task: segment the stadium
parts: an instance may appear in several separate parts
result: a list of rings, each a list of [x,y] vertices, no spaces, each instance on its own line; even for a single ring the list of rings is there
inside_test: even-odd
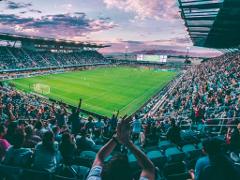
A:
[[[0,180],[102,180],[226,180],[240,180],[240,28],[240,0],[161,0],[143,1],[137,0],[103,0],[84,2],[60,0],[56,2],[21,0],[23,1],[0,0]]]

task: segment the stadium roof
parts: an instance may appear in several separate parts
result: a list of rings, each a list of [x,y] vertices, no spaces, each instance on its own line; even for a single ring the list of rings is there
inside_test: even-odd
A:
[[[0,35],[0,40],[13,41],[31,42],[32,42],[35,44],[39,44],[56,45],[63,46],[80,47],[98,48],[102,48],[109,47],[109,45],[107,45],[91,43],[76,41],[66,40],[60,39],[48,38],[32,36],[26,36],[10,34],[2,33]]]
[[[213,48],[223,48],[238,47],[240,44],[240,0],[179,0],[179,6],[181,10],[181,15],[184,20],[191,39],[192,39],[194,45],[197,46]]]

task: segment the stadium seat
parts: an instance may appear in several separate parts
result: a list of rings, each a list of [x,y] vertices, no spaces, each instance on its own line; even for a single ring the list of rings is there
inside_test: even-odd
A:
[[[138,169],[138,165],[136,157],[132,154],[130,154],[129,156],[128,154],[128,159],[130,166],[134,169]]]
[[[201,149],[203,148],[202,142],[199,142],[197,145],[198,148]]]
[[[82,166],[91,167],[94,160],[96,156],[96,152],[90,151],[82,151],[80,154],[80,156],[76,157],[75,162],[75,164]]]
[[[164,151],[168,148],[171,147],[175,147],[176,145],[171,142],[167,140],[163,140],[165,141],[160,141],[158,145],[158,147],[161,148],[159,149]]]
[[[188,158],[194,158],[199,157],[202,153],[201,149],[197,149],[193,144],[186,144],[188,145],[184,145],[182,148],[182,151],[185,153]]]
[[[175,163],[169,163],[165,164],[164,168],[163,169],[163,173],[165,177],[167,177],[171,175],[173,175],[185,173],[187,172],[187,168],[185,163],[183,162],[177,162]]]
[[[173,162],[180,161],[184,160],[185,156],[186,155],[182,152],[176,147],[171,147],[167,149],[166,148],[165,154],[168,160],[169,161]]]
[[[102,145],[94,145],[92,149],[94,152],[97,152],[101,149]]]
[[[92,151],[83,151],[80,153],[80,157],[88,159],[93,159],[94,160],[96,156],[96,153]]]
[[[82,179],[85,180],[90,170],[90,168],[82,166],[78,166],[72,165],[72,167],[75,171],[77,174],[78,179]]]
[[[187,159],[187,163],[188,169],[194,169],[195,167],[195,165],[199,157],[203,155],[202,150],[195,147],[195,145],[191,144],[186,144],[188,145],[184,145],[182,148],[182,150],[186,155]]]
[[[194,144],[199,142],[200,141],[197,136],[197,133],[191,130],[183,130],[181,134],[182,140],[181,144],[182,146],[188,144]]]
[[[189,173],[187,172],[183,173],[169,175],[165,178],[168,180],[186,180],[191,179],[191,177]]]
[[[166,163],[166,157],[159,151],[158,151],[154,150],[156,151],[151,151],[147,153],[147,157],[148,156],[151,161],[152,159],[152,161],[156,166],[161,167]]]
[[[19,175],[22,173],[22,169],[18,167],[14,167],[1,164],[0,165],[0,180],[18,180]]]
[[[56,175],[54,175],[53,178],[53,180],[78,180],[75,178],[70,178]]]
[[[55,172],[58,178],[63,178],[61,177],[68,178],[76,178],[81,180],[82,179],[86,179],[87,176],[90,170],[90,168],[82,166],[75,165],[67,166],[61,165],[63,166],[60,166],[56,172]]]
[[[163,176],[158,167],[155,167],[155,180],[165,180]],[[139,179],[140,175],[142,171],[140,168],[139,170],[136,170],[135,173],[134,171],[132,175],[133,179]]]
[[[29,179],[34,180],[51,180],[52,174],[48,172],[44,171],[40,171],[29,169],[23,169],[22,173],[19,178],[19,180],[26,180],[28,179],[31,180]]]
[[[186,153],[196,150],[195,146],[192,144],[188,144],[186,145],[185,145],[182,147],[182,151]]]

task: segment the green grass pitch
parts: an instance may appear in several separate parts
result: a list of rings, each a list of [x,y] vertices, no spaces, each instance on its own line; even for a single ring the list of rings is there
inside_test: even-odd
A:
[[[111,116],[113,112],[120,110],[120,115],[134,113],[139,108],[170,81],[172,80],[177,73],[168,71],[160,71],[152,69],[127,67],[102,67],[94,69],[82,71],[66,72],[65,73],[48,75],[12,80],[10,82],[15,84],[16,88],[28,92],[33,90],[34,85],[38,84],[42,84],[46,87],[50,86],[50,92],[46,96],[56,100],[61,100],[66,103],[77,106],[79,99],[83,98],[83,109],[103,115],[107,116]]]

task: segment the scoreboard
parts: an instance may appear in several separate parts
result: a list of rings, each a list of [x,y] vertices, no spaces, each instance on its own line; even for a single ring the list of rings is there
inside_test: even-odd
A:
[[[165,63],[167,62],[168,56],[166,55],[150,55],[138,54],[137,56],[137,60],[140,61],[154,62]]]

